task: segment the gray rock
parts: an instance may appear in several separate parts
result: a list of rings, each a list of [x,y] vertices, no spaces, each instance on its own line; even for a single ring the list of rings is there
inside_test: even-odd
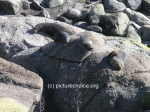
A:
[[[150,35],[149,37],[150,33],[150,25],[145,25],[141,27],[141,38],[144,40],[150,41]]]
[[[84,28],[89,25],[88,24],[86,21],[80,21],[78,22],[77,22],[74,24],[73,25],[78,27],[80,28]]]
[[[86,26],[85,29],[85,30],[92,31],[99,33],[102,33],[102,28],[96,25],[88,25],[90,26]]]
[[[119,2],[116,0],[104,0],[104,6],[107,11],[112,12],[117,12],[125,10],[126,8],[125,4],[121,2]]]
[[[89,13],[88,16],[89,17],[96,14],[97,15],[105,15],[105,12],[103,4],[98,4],[94,6]]]
[[[124,10],[124,14],[125,12],[127,14],[129,18],[133,15],[133,11],[129,8],[127,8]]]
[[[143,8],[144,8],[146,12],[150,13],[150,0],[143,0]]]
[[[135,22],[136,23],[141,26],[146,25],[150,25],[150,19],[143,14],[139,12],[134,11],[133,15],[131,16],[131,20]]]
[[[34,108],[39,101],[40,101],[42,92],[43,90],[43,80],[36,74],[28,70],[24,69],[24,68],[13,63],[7,61],[1,58],[0,59],[0,80],[0,97],[1,95],[0,102],[0,109],[1,111],[14,112],[33,112]]]
[[[48,6],[50,8],[58,6],[63,4],[64,2],[64,0],[46,0],[46,2],[44,4]]]
[[[11,14],[16,14],[19,10],[21,2],[21,0],[1,0],[0,3],[0,7],[1,7],[7,12]]]
[[[137,30],[131,25],[130,25],[127,30],[127,37],[131,38],[136,41],[141,43],[141,37],[139,35]]]
[[[140,9],[142,2],[142,0],[127,0],[127,4],[131,9],[136,10]]]
[[[59,44],[53,46],[53,48],[48,50],[49,53],[52,52],[51,54],[57,51],[54,56],[47,55],[43,55],[42,50],[34,49],[29,49],[21,52],[13,56],[10,60],[21,65],[25,67],[34,67],[38,68],[38,72],[43,76],[45,81],[50,82],[56,84],[94,84],[94,89],[90,88],[78,89],[77,88],[73,89],[68,88],[64,89],[61,88],[53,89],[53,94],[46,94],[51,98],[53,103],[58,106],[56,108],[62,112],[71,111],[76,111],[77,101],[79,100],[77,96],[80,96],[80,99],[82,99],[82,104],[79,104],[80,108],[78,108],[84,112],[94,112],[119,111],[117,112],[126,111],[131,112],[138,111],[140,107],[139,106],[141,103],[141,99],[146,90],[150,88],[150,73],[145,71],[149,71],[150,67],[150,59],[149,54],[150,52],[146,50],[146,46],[145,49],[142,44],[135,43],[135,41],[119,37],[120,38],[112,37],[106,37],[100,34],[94,33],[93,38],[93,45],[94,49],[80,64],[73,59],[79,59],[81,55],[77,53],[74,58],[70,57],[68,52],[62,52],[64,51],[73,50],[69,53],[73,57],[72,53],[76,48],[71,44],[67,44],[68,47],[64,46],[60,47]],[[125,51],[126,57],[124,61],[125,65],[123,69],[118,71],[111,66],[109,62],[107,57],[110,52],[115,49],[121,49]],[[105,39],[106,44],[99,44],[102,42],[101,38]],[[56,57],[61,55],[65,55],[64,58],[60,58]],[[72,60],[63,60],[66,58]],[[47,50],[49,46],[45,46]],[[28,63],[25,62],[28,58]],[[60,50],[53,50],[58,48]],[[84,52],[80,52],[81,54]],[[36,54],[34,53],[39,52]]]
[[[82,14],[83,13],[79,10],[74,8],[69,8],[67,12],[66,13],[67,17],[69,17],[75,19],[79,18]]]
[[[116,27],[111,29],[111,32],[115,35],[124,35],[126,33],[126,29],[127,29],[129,23],[129,19],[127,15],[125,13],[121,12],[119,13],[114,14],[114,18],[115,17],[117,22]]]

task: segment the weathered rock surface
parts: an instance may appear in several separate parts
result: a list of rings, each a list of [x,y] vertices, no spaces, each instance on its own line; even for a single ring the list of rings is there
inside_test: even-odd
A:
[[[104,6],[106,10],[107,11],[112,12],[116,12],[123,11],[126,7],[124,3],[122,2],[120,2],[116,0],[104,0]]]
[[[45,89],[50,92],[47,93],[48,99],[51,99],[54,105],[57,106],[58,111],[64,112],[69,111],[74,112],[78,108],[83,112],[91,111],[98,112],[114,111],[118,111],[139,112],[141,102],[143,94],[150,89],[150,71],[150,49],[145,46],[141,44],[136,43],[132,40],[120,37],[108,37],[97,33],[91,32],[91,36],[93,40],[93,51],[87,51],[78,47],[78,41],[79,37],[78,34],[71,36],[72,40],[68,43],[62,43],[60,42],[56,43],[51,41],[50,43],[42,47],[43,48],[37,47],[27,49],[16,54],[12,57],[9,60],[27,68],[30,70],[34,71],[36,70],[40,76],[44,79],[45,83]],[[126,53],[125,61],[125,65],[123,69],[118,71],[109,64],[108,57],[109,53],[115,49],[121,49]],[[95,88],[70,89],[68,88],[64,89],[60,88],[54,89],[48,89],[47,86],[48,82],[50,84],[95,84]],[[78,28],[74,28],[77,33],[85,31]],[[78,101],[83,102],[78,104]]]
[[[40,23],[49,22],[54,22],[54,20],[44,18],[36,17],[4,17],[0,17],[0,52],[0,56],[4,58],[8,58],[15,54],[16,53],[21,51],[25,49],[32,48],[38,46],[42,46],[52,41],[51,36],[43,32],[41,32],[37,34],[33,33],[33,28],[36,24]],[[77,32],[78,32],[78,30],[74,31]],[[63,22],[62,24],[64,24]],[[67,25],[66,27],[68,27]]]
[[[0,7],[1,7],[7,12],[12,14],[16,14],[19,10],[21,2],[21,0],[1,0],[0,3]]]
[[[43,80],[36,74],[32,72],[27,70],[22,67],[15,64],[7,61],[1,58],[0,59],[0,98],[0,111],[3,112],[27,112],[31,111],[32,112],[37,103],[40,101],[43,89]]]
[[[131,16],[131,20],[135,22],[136,23],[141,26],[145,25],[149,25],[150,23],[150,19],[143,14],[139,12],[134,11],[133,15]]]
[[[124,35],[126,32],[126,30],[128,26],[129,22],[129,18],[128,17],[125,13],[122,12],[114,14],[114,18],[116,18],[117,23],[116,24],[116,28],[112,28],[111,31],[114,35]]]

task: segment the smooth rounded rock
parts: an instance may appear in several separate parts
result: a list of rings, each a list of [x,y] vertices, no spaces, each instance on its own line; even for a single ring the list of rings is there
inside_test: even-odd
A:
[[[136,41],[141,43],[141,38],[138,33],[136,29],[131,25],[130,25],[127,30],[127,37],[131,38]]]
[[[116,0],[104,0],[104,5],[107,11],[111,12],[115,12],[124,11],[122,10],[126,9],[126,7],[124,3],[120,2],[119,2]]]
[[[64,2],[64,0],[46,0],[46,2],[44,4],[48,6],[50,8],[58,6],[63,4]]]
[[[75,19],[76,19],[82,15],[81,11],[77,9],[71,8],[69,8],[66,14],[68,18],[69,17]]]
[[[142,2],[142,0],[127,0],[127,4],[131,9],[136,10],[140,9]]]

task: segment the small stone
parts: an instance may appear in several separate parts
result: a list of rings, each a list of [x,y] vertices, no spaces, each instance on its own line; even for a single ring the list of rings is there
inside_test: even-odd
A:
[[[82,15],[81,11],[77,9],[73,8],[69,8],[66,14],[68,18],[69,17],[75,19],[76,19]]]

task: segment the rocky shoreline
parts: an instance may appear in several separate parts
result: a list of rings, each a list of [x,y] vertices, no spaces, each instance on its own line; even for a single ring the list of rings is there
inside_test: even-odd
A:
[[[0,3],[0,65],[1,72],[0,79],[0,112],[148,112],[150,109],[150,31],[150,0],[2,0]],[[42,31],[35,33],[35,26],[40,23],[48,23],[59,26],[59,29],[49,26],[45,28],[52,28],[52,33],[56,31],[56,35],[52,35],[46,32]],[[69,40],[62,41],[59,37],[64,38],[69,38]],[[74,32],[71,34],[67,34],[68,29]],[[58,34],[56,29],[61,31]]]

